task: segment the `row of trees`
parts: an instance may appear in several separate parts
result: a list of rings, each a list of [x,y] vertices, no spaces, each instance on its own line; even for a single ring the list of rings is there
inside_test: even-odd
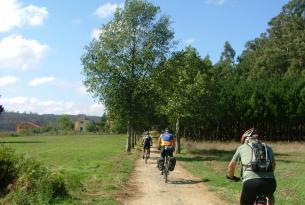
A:
[[[4,112],[4,108],[1,104],[0,107],[0,115],[1,117],[1,113]],[[1,98],[1,94],[0,96]]]
[[[238,139],[244,129],[254,126],[258,128],[266,139],[282,140],[286,139],[303,140],[305,135],[304,121],[305,117],[305,82],[304,78],[305,46],[305,0],[292,0],[285,5],[279,15],[270,20],[268,30],[259,37],[246,43],[246,48],[236,59],[234,50],[229,42],[225,42],[224,49],[218,62],[213,65],[208,56],[202,58],[194,47],[188,47],[182,50],[171,53],[171,49],[174,44],[174,33],[171,27],[169,18],[160,14],[160,8],[144,0],[126,0],[124,8],[117,10],[113,19],[102,27],[102,32],[98,40],[93,40],[87,47],[82,59],[85,84],[95,97],[105,104],[108,116],[113,122],[128,127],[128,137],[126,149],[129,152],[133,142],[133,135],[153,126],[157,128],[168,126],[175,130],[178,138],[177,150],[180,151],[179,140],[181,136],[193,139],[226,140]]]

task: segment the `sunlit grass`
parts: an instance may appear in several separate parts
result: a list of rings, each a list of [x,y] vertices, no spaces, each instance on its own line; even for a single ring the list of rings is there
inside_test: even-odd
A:
[[[64,204],[117,204],[118,202],[115,197],[126,183],[128,179],[129,175],[132,170],[136,156],[131,154],[126,154],[124,151],[126,140],[126,135],[78,135],[76,136],[41,136],[19,137],[10,137],[0,138],[0,143],[13,148],[19,153],[23,153],[40,161],[52,169],[62,173],[65,177],[70,185],[72,190],[73,202],[57,202]]]
[[[228,162],[231,160],[236,148],[241,144],[233,142],[226,143],[216,142],[184,142],[183,154],[179,155],[179,159],[189,171],[203,179],[203,181],[207,183],[210,189],[218,194],[218,196],[232,204],[238,204],[242,185],[241,182],[230,182],[225,179],[226,169]],[[305,143],[269,143],[273,148],[277,163],[275,174],[277,179],[277,190],[275,195],[277,204],[302,205],[305,200],[305,175],[302,173],[305,173]],[[239,176],[239,166],[234,175]]]

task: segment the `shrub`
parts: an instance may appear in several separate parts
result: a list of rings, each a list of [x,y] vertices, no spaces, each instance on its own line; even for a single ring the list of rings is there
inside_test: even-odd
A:
[[[48,169],[39,162],[31,158],[28,158],[23,155],[16,155],[14,150],[1,146],[0,151],[0,191],[2,198],[1,202],[5,204],[13,204],[24,205],[41,204],[41,205],[50,203],[54,200],[58,198],[62,198],[69,197],[67,184],[63,176]]]

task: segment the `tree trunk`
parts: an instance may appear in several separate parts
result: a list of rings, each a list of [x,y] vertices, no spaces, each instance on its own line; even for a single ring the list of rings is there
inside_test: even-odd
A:
[[[127,139],[126,148],[126,152],[130,152],[131,150],[131,139],[132,141],[131,137],[132,139],[131,134],[131,125],[130,120],[128,120],[127,131],[127,135],[128,135]]]
[[[180,143],[180,135],[179,131],[180,125],[180,120],[181,119],[177,118],[176,125],[176,141],[177,139],[176,144],[176,149],[175,147],[176,153],[180,154],[181,150]]]
[[[132,127],[131,138],[131,147],[134,148],[135,142],[135,133],[133,128]]]

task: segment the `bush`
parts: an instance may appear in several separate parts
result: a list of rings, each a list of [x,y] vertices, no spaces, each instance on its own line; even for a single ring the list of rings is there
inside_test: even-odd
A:
[[[64,177],[57,173],[51,171],[45,167],[39,162],[31,158],[27,158],[22,155],[16,155],[13,150],[2,146],[0,149],[0,186],[0,192],[2,200],[0,198],[0,204],[4,203],[5,204],[27,205],[38,204],[42,205],[45,204],[50,204],[54,200],[61,198],[69,197],[68,191],[68,187]]]

